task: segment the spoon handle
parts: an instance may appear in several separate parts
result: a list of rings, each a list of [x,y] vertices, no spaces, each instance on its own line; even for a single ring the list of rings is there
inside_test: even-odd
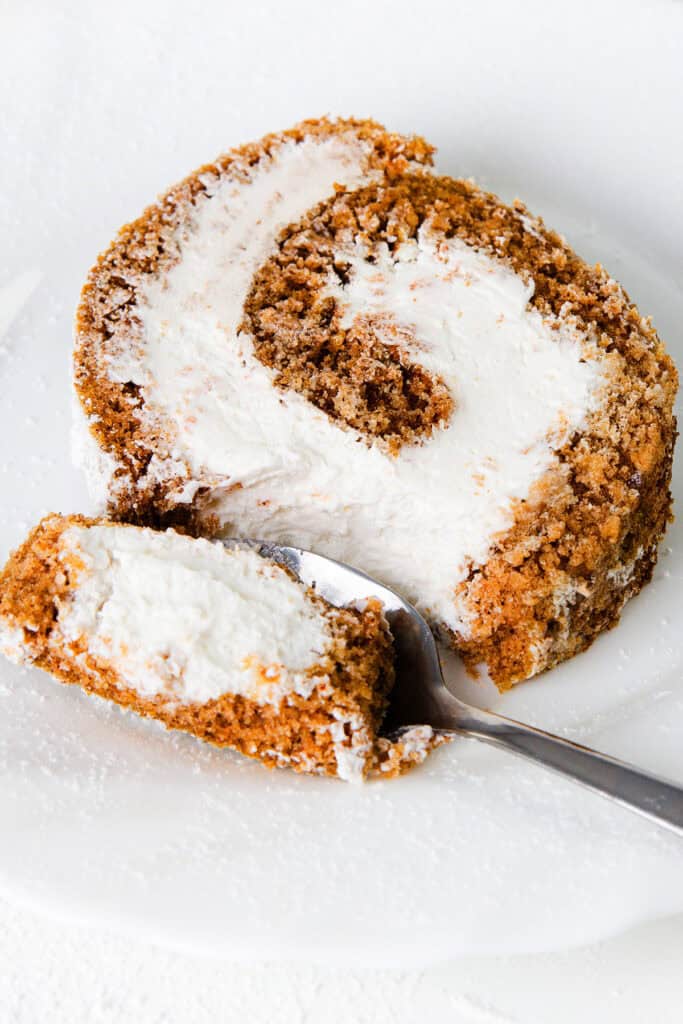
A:
[[[538,763],[614,800],[624,806],[683,836],[683,787],[641,770],[629,764],[524,724],[456,702],[459,707],[453,716],[452,728],[458,733],[472,736]]]

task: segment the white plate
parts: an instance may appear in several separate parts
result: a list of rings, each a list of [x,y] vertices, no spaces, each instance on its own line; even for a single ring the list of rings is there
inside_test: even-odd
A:
[[[14,96],[2,113],[1,201],[7,233],[0,251],[0,558],[46,510],[89,511],[84,487],[68,463],[70,319],[83,273],[120,222],[136,214],[153,192],[221,149],[320,110],[371,112],[398,130],[420,130],[440,146],[442,171],[476,176],[508,199],[519,193],[589,259],[601,259],[650,314],[682,365],[680,322],[683,153],[679,139],[681,5],[662,5],[654,12],[595,5],[546,25],[543,6],[478,6],[476,13],[448,4],[393,5],[364,11],[352,3],[330,36],[323,5],[250,5],[237,33],[224,4],[205,4],[201,26],[184,8],[168,18],[166,5],[138,5],[110,20],[106,6],[84,4],[44,12],[39,22],[17,8],[1,27],[3,70]],[[464,741],[438,752],[424,768],[403,779],[357,788],[265,769],[143,722],[32,671],[23,671],[0,664],[0,886],[4,894],[48,911],[150,935],[166,943],[238,958],[303,957],[339,962],[417,964],[463,952],[540,950],[591,941],[649,917],[683,910],[680,842],[624,811],[507,756]],[[575,661],[501,699],[456,677],[474,699],[683,780],[682,527],[671,527],[653,584],[626,611],[621,625]],[[302,57],[292,68],[293,39]]]

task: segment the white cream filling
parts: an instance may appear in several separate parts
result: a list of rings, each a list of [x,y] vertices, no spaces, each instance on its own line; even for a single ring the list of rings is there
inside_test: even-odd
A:
[[[72,462],[84,472],[88,492],[98,511],[103,510],[106,506],[115,472],[118,464],[114,458],[100,446],[90,429],[88,417],[74,393],[72,397],[72,415],[70,441]]]
[[[638,547],[634,559],[615,568],[608,571],[607,577],[610,582],[615,584],[619,587],[624,588],[629,584],[635,572],[644,551],[643,545]]]
[[[431,726],[424,725],[411,727],[402,732],[400,738],[397,742],[400,746],[400,757],[403,762],[423,763],[432,748],[435,732]],[[391,770],[394,766],[392,760],[387,760],[380,765],[380,771],[386,772]]]
[[[333,742],[338,776],[345,781],[359,781],[363,779],[363,775],[368,758],[372,752],[372,739],[361,716],[357,715],[344,716],[337,714],[337,720],[328,727]],[[350,728],[351,736],[347,735],[346,725]]]
[[[306,675],[306,670],[324,660],[330,637],[325,615],[309,598],[304,588],[283,570],[248,549],[227,550],[218,543],[187,538],[175,533],[111,526],[71,527],[62,538],[62,558],[75,556],[85,564],[76,588],[59,610],[59,632],[68,643],[85,638],[89,653],[112,664],[124,684],[144,698],[162,696],[170,702],[201,704],[225,694],[241,694],[261,703],[278,703],[289,693],[309,696],[316,685],[327,677]]]
[[[24,637],[23,630],[8,623],[4,619],[0,618],[0,653],[12,661],[18,664],[31,660],[30,652],[24,641]]]
[[[555,330],[529,304],[534,287],[498,262],[456,240],[440,243],[425,229],[416,243],[403,246],[394,260],[385,252],[377,265],[369,265],[356,248],[343,255],[353,267],[346,287],[331,277],[328,288],[344,308],[347,323],[360,313],[391,314],[402,332],[414,333],[415,343],[407,342],[410,358],[442,376],[456,404],[450,423],[420,445],[404,445],[396,457],[331,419],[298,394],[274,389],[272,372],[257,362],[250,337],[237,333],[252,275],[271,249],[276,231],[330,192],[334,179],[354,185],[360,176],[361,150],[336,139],[286,147],[246,185],[225,182],[198,208],[191,228],[181,240],[182,260],[157,280],[145,280],[138,311],[142,325],[139,339],[112,361],[112,376],[143,385],[146,413],[178,428],[171,458],[188,464],[191,480],[180,500],[190,501],[198,483],[211,488],[206,511],[218,516],[227,531],[297,544],[357,565],[400,590],[423,611],[467,637],[470,611],[453,593],[472,565],[484,564],[496,538],[511,526],[513,501],[524,498],[555,459],[553,449],[585,424],[586,414],[597,405],[603,373],[588,342],[565,325]],[[163,463],[153,473],[163,479]]]

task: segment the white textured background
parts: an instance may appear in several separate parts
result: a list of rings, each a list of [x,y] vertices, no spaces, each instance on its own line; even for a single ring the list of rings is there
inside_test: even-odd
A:
[[[658,189],[658,179],[683,182],[683,147],[669,144],[681,122],[671,116],[671,89],[683,96],[683,3],[466,3],[444,2],[251,3],[33,2],[0,0],[0,234],[10,226],[13,246],[0,245],[0,286],[35,264],[51,266],[50,315],[59,316],[75,302],[83,264],[161,188],[228,146],[324,111],[377,117],[399,131],[420,131],[439,146],[441,166],[494,185],[506,195],[533,196],[537,209],[581,209],[586,221],[622,241],[637,230],[644,262],[669,260],[674,279],[683,262],[667,189]],[[205,1021],[346,1022],[441,1021],[539,1024],[584,1021],[661,1024],[681,1021],[683,920],[652,924],[591,949],[533,957],[467,959],[424,971],[367,971],[280,965],[238,967],[182,956],[137,942],[48,921],[0,901],[0,1024]],[[618,173],[618,188],[596,172],[595,155],[601,151]],[[49,189],[41,188],[40,160],[54,152]],[[76,234],[67,214],[76,193],[82,220]],[[65,148],[78,152],[78,173],[60,157]],[[647,154],[652,177],[642,177],[643,153]],[[72,168],[63,179],[54,167]]]
[[[350,970],[282,964],[238,966],[197,959],[89,930],[65,927],[16,910],[0,901],[0,1022],[9,1024],[233,1024],[442,1024],[680,1024],[683,987],[681,972],[683,918],[654,923],[610,942],[561,954],[504,958],[466,958],[426,970]]]

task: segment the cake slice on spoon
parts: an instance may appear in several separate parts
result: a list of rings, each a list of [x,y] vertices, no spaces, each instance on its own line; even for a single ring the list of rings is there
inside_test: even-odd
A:
[[[405,744],[399,749],[377,738],[394,677],[392,640],[380,602],[372,599],[356,607],[338,608],[328,603],[281,565],[246,544],[216,542],[78,516],[51,515],[44,519],[10,558],[0,577],[0,649],[14,661],[36,665],[59,679],[219,746],[228,746],[273,766],[288,766],[301,771],[359,780],[382,763],[392,773],[401,767],[404,746],[408,763],[425,756]]]

